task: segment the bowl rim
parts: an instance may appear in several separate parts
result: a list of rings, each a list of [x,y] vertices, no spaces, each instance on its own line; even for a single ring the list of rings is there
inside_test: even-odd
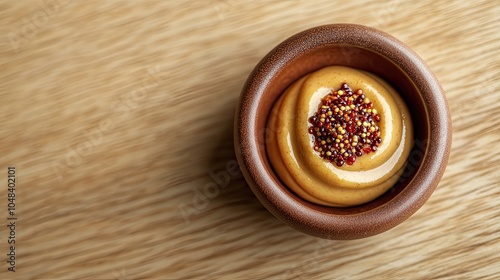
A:
[[[292,36],[279,44],[260,61],[249,76],[242,90],[239,103],[236,112],[234,138],[236,155],[244,177],[259,200],[274,216],[294,228],[311,235],[331,239],[350,239],[368,237],[385,231],[401,223],[417,211],[428,199],[437,186],[445,170],[448,161],[451,142],[451,118],[444,92],[438,80],[426,64],[416,53],[403,43],[385,32],[370,27],[354,24],[331,24],[311,28]],[[307,51],[329,45],[346,45],[346,34],[353,36],[357,41],[348,43],[349,46],[373,50],[389,59],[405,72],[421,93],[429,124],[428,143],[421,166],[410,183],[395,197],[383,204],[369,211],[346,215],[340,215],[322,212],[299,203],[281,190],[264,168],[262,155],[257,152],[259,146],[256,128],[256,118],[259,101],[263,96],[269,81],[304,50],[296,50],[307,42]],[[341,32],[345,36],[338,36]],[[372,45],[367,45],[367,40]]]

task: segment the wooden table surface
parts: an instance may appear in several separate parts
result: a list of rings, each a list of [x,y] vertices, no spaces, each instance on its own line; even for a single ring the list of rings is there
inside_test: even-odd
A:
[[[35,0],[31,1],[3,1],[0,5],[0,229],[0,279],[480,279],[497,279],[500,275],[500,80],[500,3],[496,1],[348,1],[263,0],[161,1],[101,1]],[[240,173],[233,169],[235,161],[232,140],[233,117],[240,90],[251,69],[267,52],[284,39],[302,30],[319,25],[340,22],[357,23],[381,29],[402,40],[423,57],[442,83],[451,107],[453,126],[453,143],[450,161],[440,185],[428,202],[411,218],[392,230],[374,237],[350,241],[328,241],[308,236],[283,225],[258,203]],[[15,206],[13,216],[8,215],[7,166],[16,167]],[[15,240],[16,273],[9,271],[10,241]],[[217,176],[229,182],[226,186],[214,188]],[[15,216],[15,239],[8,226]]]

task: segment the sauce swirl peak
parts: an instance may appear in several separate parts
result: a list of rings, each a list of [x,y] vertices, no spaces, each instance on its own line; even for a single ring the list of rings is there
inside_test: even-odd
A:
[[[291,85],[274,104],[267,126],[270,134],[265,138],[270,139],[266,147],[270,161],[278,176],[291,190],[304,199],[314,203],[329,206],[345,207],[366,203],[380,196],[395,184],[403,171],[404,166],[413,145],[413,130],[409,110],[397,92],[387,83],[373,74],[352,68],[337,66],[331,66],[306,75]]]

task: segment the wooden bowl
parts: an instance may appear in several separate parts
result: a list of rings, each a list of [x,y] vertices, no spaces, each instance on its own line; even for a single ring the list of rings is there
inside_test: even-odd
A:
[[[237,158],[246,180],[259,201],[276,217],[293,228],[314,236],[331,239],[353,239],[362,238],[381,233],[399,224],[416,212],[428,199],[438,184],[447,164],[451,142],[451,124],[450,115],[445,95],[437,79],[421,58],[408,47],[393,37],[376,29],[350,24],[335,24],[313,28],[294,35],[277,46],[256,66],[250,75],[242,91],[236,114],[234,136]],[[346,66],[363,70],[376,74],[392,85],[401,95],[411,111],[414,129],[415,145],[410,154],[405,171],[396,185],[380,197],[366,204],[346,208],[322,206],[307,201],[298,196],[282,183],[273,169],[266,152],[266,125],[272,106],[285,89],[301,77],[316,70],[333,65]]]

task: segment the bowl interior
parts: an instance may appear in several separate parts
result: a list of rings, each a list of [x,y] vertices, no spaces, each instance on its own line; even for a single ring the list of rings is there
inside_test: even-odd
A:
[[[429,134],[429,123],[424,102],[418,89],[409,77],[396,64],[388,58],[371,50],[356,46],[344,45],[330,45],[303,51],[298,55],[289,59],[284,66],[277,63],[280,67],[276,67],[274,73],[264,88],[262,98],[257,110],[255,131],[258,131],[258,152],[263,161],[264,168],[275,180],[283,192],[287,194],[298,203],[321,212],[334,214],[347,215],[371,210],[397,196],[408,184],[414,177],[423,159],[427,146]],[[266,128],[268,119],[274,103],[285,90],[295,81],[307,74],[327,66],[346,66],[367,71],[377,75],[393,86],[405,101],[411,112],[414,129],[415,144],[406,165],[404,173],[394,187],[378,198],[366,204],[346,208],[321,206],[307,201],[298,196],[282,183],[273,169],[266,152]]]

